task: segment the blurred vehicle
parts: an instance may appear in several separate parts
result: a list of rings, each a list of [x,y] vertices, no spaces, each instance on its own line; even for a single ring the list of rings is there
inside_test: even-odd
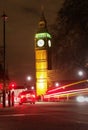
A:
[[[25,103],[35,104],[36,99],[36,95],[35,91],[31,90],[27,90],[22,92],[18,95],[19,99],[19,103],[21,106],[24,102]]]
[[[77,96],[76,99],[76,101],[81,103],[86,102],[88,102],[88,96]]]

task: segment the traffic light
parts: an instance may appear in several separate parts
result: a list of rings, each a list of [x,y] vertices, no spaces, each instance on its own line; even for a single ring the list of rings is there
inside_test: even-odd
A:
[[[1,83],[0,85],[0,90],[4,89],[3,88],[3,85]]]
[[[11,82],[9,86],[10,91],[11,90],[16,88],[16,83],[15,82]]]

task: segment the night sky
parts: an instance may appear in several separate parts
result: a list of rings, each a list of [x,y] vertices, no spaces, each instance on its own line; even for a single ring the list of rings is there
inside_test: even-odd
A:
[[[37,30],[38,24],[40,18],[41,12],[41,6],[43,6],[45,15],[48,25],[49,26],[54,23],[56,18],[57,12],[60,9],[63,2],[63,0],[31,0],[33,1],[27,0],[0,0],[0,17],[3,13],[3,9],[8,17],[8,18],[6,22],[6,59],[9,75],[11,81],[14,81],[18,84],[16,85],[21,85],[25,83],[26,81],[26,77],[29,75],[34,76],[34,68],[35,70],[34,61],[34,57],[35,59],[34,52],[34,36]],[[3,26],[2,18],[0,18],[0,45],[3,45]]]

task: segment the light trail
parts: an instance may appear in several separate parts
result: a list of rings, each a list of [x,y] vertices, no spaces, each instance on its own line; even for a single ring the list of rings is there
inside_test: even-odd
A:
[[[52,90],[47,91],[50,92],[56,91],[62,88],[66,88],[74,85],[80,84],[86,82],[88,82],[88,78],[87,80],[83,80],[72,83],[66,85],[56,88],[55,88]]]
[[[66,91],[58,92],[50,94],[48,94],[44,95],[44,98],[48,98],[54,96],[62,96],[65,95],[63,96],[67,95],[66,96],[70,94],[70,95],[74,95],[82,92],[83,93],[88,93],[88,88],[84,88],[86,89],[78,89]]]

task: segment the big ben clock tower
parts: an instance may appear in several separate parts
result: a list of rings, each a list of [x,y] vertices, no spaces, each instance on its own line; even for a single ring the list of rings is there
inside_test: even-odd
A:
[[[36,90],[37,96],[45,94],[45,93],[47,90],[48,85],[47,84],[47,74],[49,67],[50,55],[49,55],[51,48],[51,36],[48,31],[47,28],[47,24],[46,20],[44,16],[44,15],[43,11],[40,19],[40,20],[38,24],[38,30],[36,34],[35,35],[35,59],[36,75]]]

